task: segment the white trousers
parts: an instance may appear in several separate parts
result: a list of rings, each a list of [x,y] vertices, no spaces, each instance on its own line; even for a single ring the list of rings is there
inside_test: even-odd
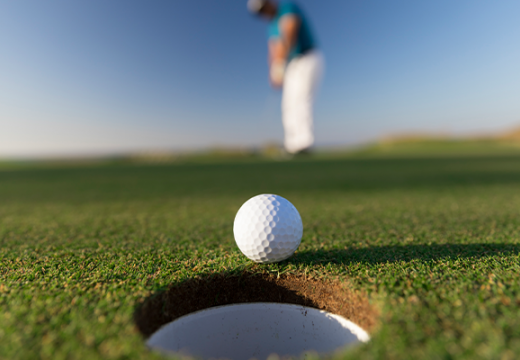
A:
[[[323,55],[318,51],[314,50],[310,52],[295,58],[288,63],[285,74],[283,86],[282,105],[282,118],[285,136],[284,144],[286,149],[289,153],[295,153],[309,148],[314,144],[313,123],[313,105],[316,92],[322,76],[323,68]]]

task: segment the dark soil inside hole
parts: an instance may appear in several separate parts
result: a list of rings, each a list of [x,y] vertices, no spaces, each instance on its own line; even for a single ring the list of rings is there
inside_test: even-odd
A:
[[[272,302],[301,305],[319,309],[343,316],[369,331],[376,325],[377,312],[370,305],[367,298],[351,291],[346,288],[345,284],[337,280],[306,279],[304,276],[288,275],[275,276],[273,275],[244,273],[240,275],[221,274],[200,278],[192,279],[173,285],[166,291],[155,294],[146,300],[135,312],[135,322],[140,332],[147,337],[151,335],[163,325],[190,313],[212,307],[239,303]]]

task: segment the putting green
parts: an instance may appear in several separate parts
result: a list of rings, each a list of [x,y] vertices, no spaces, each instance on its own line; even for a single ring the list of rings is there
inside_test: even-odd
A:
[[[242,272],[303,276],[311,280],[338,277],[352,292],[366,295],[380,316],[369,343],[344,354],[344,358],[456,358],[515,359],[520,352],[520,285],[517,277],[520,269],[520,158],[513,155],[457,158],[315,159],[287,162],[243,160],[239,162],[157,165],[101,165],[6,168],[0,172],[0,358],[21,359],[40,357],[46,359],[155,358],[147,349],[134,319],[141,302],[177,283],[214,274],[238,274]],[[300,248],[293,257],[279,264],[256,265],[243,256],[234,244],[232,229],[234,215],[244,201],[259,193],[278,193],[294,203],[303,218],[304,234]]]

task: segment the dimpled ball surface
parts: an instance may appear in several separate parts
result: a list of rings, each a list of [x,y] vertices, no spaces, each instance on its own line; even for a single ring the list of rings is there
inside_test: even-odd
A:
[[[288,258],[294,253],[300,244],[303,232],[303,227],[301,218],[296,208],[287,200],[281,196],[269,194],[262,194],[254,197],[245,202],[239,210],[235,218],[234,225],[234,234],[236,242],[242,253],[252,260],[259,263],[269,263],[278,262]]]

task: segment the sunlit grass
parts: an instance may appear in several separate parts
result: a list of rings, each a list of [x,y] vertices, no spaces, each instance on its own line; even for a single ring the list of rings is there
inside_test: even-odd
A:
[[[201,274],[247,270],[278,273],[303,273],[318,277],[339,276],[354,289],[367,293],[373,304],[381,310],[380,324],[370,343],[345,354],[345,358],[458,358],[515,359],[520,352],[520,241],[520,157],[464,158],[309,160],[290,162],[246,161],[175,165],[130,165],[34,168],[30,167],[0,172],[0,358],[152,358],[134,324],[133,314],[140,301],[170,284]],[[233,242],[232,227],[235,213],[244,201],[259,193],[276,193],[289,199],[301,213],[305,228],[302,244],[293,258],[279,264],[257,266],[243,256]]]

